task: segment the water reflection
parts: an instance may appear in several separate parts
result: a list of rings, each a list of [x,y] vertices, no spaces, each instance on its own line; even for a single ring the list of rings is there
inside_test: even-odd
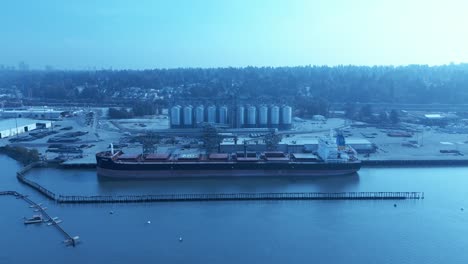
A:
[[[100,177],[97,177],[97,181],[99,193],[125,193],[134,192],[150,194],[165,193],[219,193],[242,192],[250,193],[255,192],[339,192],[346,191],[359,184],[359,174],[355,173],[350,175],[334,176],[302,177],[245,177],[227,178],[167,179],[139,180],[118,180]]]

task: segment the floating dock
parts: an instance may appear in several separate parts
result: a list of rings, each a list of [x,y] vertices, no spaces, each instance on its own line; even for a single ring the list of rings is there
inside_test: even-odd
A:
[[[18,199],[22,199],[23,200],[29,204],[31,208],[36,208],[42,214],[44,221],[45,222],[49,222],[50,225],[55,227],[58,231],[64,235],[66,243],[70,243],[73,247],[76,245],[76,241],[77,237],[73,237],[68,234],[62,227],[57,224],[60,222],[56,222],[56,218],[52,218],[45,210],[40,204],[38,204],[31,200],[26,196],[19,193],[15,191],[1,191],[0,195],[9,195],[14,196]]]

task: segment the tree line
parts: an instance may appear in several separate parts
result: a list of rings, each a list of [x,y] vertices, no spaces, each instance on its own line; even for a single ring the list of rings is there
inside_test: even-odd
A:
[[[285,67],[206,68],[159,69],[138,71],[133,70],[67,71],[24,71],[4,70],[0,71],[0,88],[16,87],[25,97],[71,100],[84,100],[103,102],[127,91],[132,87],[138,87],[145,90],[155,90],[164,95],[166,100],[173,98],[223,97],[227,96],[268,101],[273,100],[278,103],[290,103],[296,101],[300,104],[306,104],[310,97],[313,102],[323,101],[315,106],[321,110],[324,106],[323,102],[338,103],[354,102],[369,103],[375,102],[398,103],[444,103],[449,104],[466,103],[468,98],[468,64],[454,64],[439,66],[415,65],[394,67],[390,66],[338,66],[334,67],[322,66]],[[305,97],[305,102],[299,101]]]

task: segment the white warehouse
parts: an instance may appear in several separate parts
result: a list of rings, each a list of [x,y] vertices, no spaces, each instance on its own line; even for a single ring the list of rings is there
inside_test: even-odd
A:
[[[0,138],[4,138],[27,132],[34,130],[38,128],[49,128],[53,125],[51,121],[41,120],[37,120],[22,118],[18,118],[14,119],[6,119],[0,120]]]

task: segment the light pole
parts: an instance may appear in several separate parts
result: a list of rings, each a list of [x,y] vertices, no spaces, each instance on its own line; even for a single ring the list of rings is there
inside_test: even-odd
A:
[[[17,117],[15,114],[15,118],[16,132],[16,137],[18,137],[18,126],[17,121]]]

